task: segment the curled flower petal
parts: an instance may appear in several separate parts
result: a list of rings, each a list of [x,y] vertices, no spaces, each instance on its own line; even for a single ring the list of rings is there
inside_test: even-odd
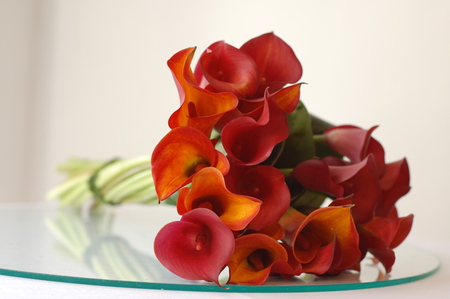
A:
[[[275,168],[267,165],[244,166],[233,164],[225,177],[226,182],[229,189],[236,193],[254,197],[258,199],[262,202],[260,210],[254,219],[249,224],[248,229],[259,231],[268,225],[276,224],[280,218],[286,211],[290,204],[290,193],[282,172]]]
[[[380,180],[383,196],[381,201],[378,205],[375,213],[378,216],[386,216],[395,208],[395,204],[397,200],[408,193],[411,190],[410,183],[409,167],[406,158],[398,161],[391,163],[386,164],[384,176]]]
[[[260,85],[256,94],[257,95],[262,96],[267,88],[269,88],[269,92],[273,93],[281,88],[288,83],[295,83],[302,77],[302,67],[292,48],[276,35],[272,33],[267,33],[250,40],[243,45],[240,49],[249,54],[256,63],[260,74]]]
[[[257,121],[249,117],[241,117],[233,120],[226,124],[222,131],[222,141],[224,148],[231,160],[237,163],[245,165],[255,165],[261,163],[269,157],[274,147],[280,142],[286,139],[289,135],[289,128],[286,115],[270,96],[266,95],[266,99],[263,113]]]
[[[336,274],[345,270],[357,263],[361,255],[359,248],[359,237],[355,224],[351,215],[349,207],[326,207],[317,209],[307,216],[299,212],[292,208],[281,218],[280,223],[286,231],[286,235],[283,241],[292,248],[295,258],[302,264],[304,272],[319,274]]]
[[[181,104],[180,108],[173,113],[169,120],[169,125],[172,129],[181,126],[190,126],[198,129],[209,137],[214,126],[223,115],[237,107],[238,100],[234,94],[230,93],[214,93],[206,90],[199,87],[193,74],[190,68],[190,65],[196,48],[187,48],[174,55],[168,62],[170,68],[176,81],[180,96]]]
[[[264,283],[269,275],[274,264],[280,262],[289,267],[288,262],[287,264],[288,257],[287,253],[283,246],[276,240],[266,235],[257,233],[242,236],[237,238],[235,243],[235,251],[228,264],[230,272],[229,283],[248,284],[259,285]]]
[[[259,83],[259,73],[255,62],[247,53],[223,42],[219,41],[209,46],[207,50],[202,54],[199,60],[199,64],[202,68],[202,72],[205,78],[214,89],[220,92],[230,92],[234,94],[239,98],[246,98],[252,96],[255,92]]]
[[[360,247],[363,254],[368,251],[377,259],[379,260],[384,267],[387,273],[388,273],[392,270],[392,266],[395,261],[395,253],[392,248],[389,247],[379,238],[376,235],[360,226],[358,226],[358,230],[360,237],[361,242]]]
[[[196,172],[205,167],[215,167],[223,173],[227,172],[229,168],[229,163],[226,157],[221,153],[215,149],[210,139],[197,129],[189,127],[179,127],[173,129],[158,143],[153,152],[151,157],[152,173],[157,195],[160,200],[164,200],[185,185],[189,183]]]
[[[272,96],[275,100],[281,109],[286,113],[292,113],[298,105],[300,98],[300,91],[301,83],[299,83],[279,90],[272,95]]]
[[[412,227],[414,217],[415,216],[411,214],[405,217],[399,218],[400,220],[397,232],[389,244],[389,247],[394,248],[395,248],[401,244],[405,239],[408,235]]]
[[[378,127],[375,126],[368,130],[365,130],[355,126],[345,125],[330,128],[324,132],[326,144],[336,152],[349,158],[352,163],[357,163],[363,161],[370,153],[374,156],[376,164],[378,168],[378,172],[380,176],[384,173],[384,159],[385,157],[384,150],[380,143],[371,136],[372,132]]]
[[[342,197],[344,192],[344,188],[333,181],[329,167],[325,161],[321,159],[310,159],[299,164],[295,167],[291,175],[306,188],[313,190],[319,191],[326,194],[336,197]]]
[[[162,228],[157,235],[154,242],[154,249],[157,259],[169,270],[175,274],[185,279],[192,280],[201,280],[212,281],[219,285],[218,277],[233,254],[235,245],[233,233],[229,229],[213,212],[207,209],[196,209],[182,216],[181,220],[169,223]]]
[[[375,214],[375,210],[382,197],[380,184],[378,179],[376,162],[375,161],[372,154],[371,154],[359,163],[346,166],[330,166],[330,171],[334,182],[344,187],[344,196],[352,196],[352,203],[354,206],[352,209],[352,214],[356,223],[363,223],[369,221]]]
[[[376,163],[372,154],[370,154],[364,160],[356,164],[344,165],[326,165],[326,159],[312,159],[301,163],[294,169],[293,174],[296,180],[306,188],[338,197],[350,197],[354,206],[352,209],[352,214],[356,223],[363,223],[369,221],[375,214],[375,210],[382,198],[382,192],[379,181]]]
[[[224,179],[222,173],[217,169],[210,166],[199,171],[192,179],[192,186],[190,190],[187,187],[180,192],[177,204],[178,212],[182,214],[188,211],[201,207],[207,208],[215,212],[224,223],[231,229],[236,231],[244,229],[248,224],[257,214],[260,208],[261,202],[257,199],[249,196],[233,194],[226,188]]]

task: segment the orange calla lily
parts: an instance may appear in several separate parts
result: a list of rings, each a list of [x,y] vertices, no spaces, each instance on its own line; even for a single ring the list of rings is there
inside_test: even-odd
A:
[[[236,231],[244,229],[248,224],[256,216],[259,211],[261,203],[258,199],[249,196],[239,195],[232,193],[226,188],[224,179],[222,173],[217,169],[212,167],[208,167],[201,170],[193,177],[191,190],[187,187],[181,190],[178,198],[177,205],[178,212],[182,215],[191,210],[198,208],[207,208],[215,212],[224,223],[232,230]]]
[[[349,209],[351,208],[347,207],[335,206],[337,207],[326,207],[317,209],[307,216],[299,212],[293,208],[289,208],[286,214],[281,218],[280,223],[286,231],[286,235],[283,241],[292,248],[295,258],[302,264],[304,272],[316,274],[337,274],[359,262],[361,254],[359,248],[359,236]]]
[[[275,92],[272,96],[275,100],[280,108],[286,113],[292,113],[298,105],[299,104],[300,96],[300,88],[302,84],[303,83],[299,83],[299,84],[292,85],[279,90],[279,91]]]
[[[196,128],[204,133],[209,137],[214,126],[223,115],[237,107],[238,101],[237,97],[233,94],[228,92],[218,93],[213,93],[205,89],[199,87],[193,74],[190,65],[196,48],[188,48],[175,54],[167,63],[170,68],[176,81],[180,98],[181,104],[180,108],[173,113],[169,120],[169,127],[174,128],[180,126],[188,126]]]
[[[221,153],[215,149],[213,144],[210,139],[200,131],[191,127],[178,127],[170,131],[158,144],[153,151],[151,159],[152,173],[157,195],[160,200],[164,200],[191,181],[192,177],[196,172],[205,167],[214,167],[224,174],[228,172],[229,168],[229,163],[226,157]]]
[[[233,255],[228,263],[230,274],[228,283],[260,285],[264,283],[271,272],[272,268],[276,266],[280,271],[280,268],[285,268],[290,269],[288,262],[288,255],[284,247],[276,240],[264,234],[257,233],[255,234],[245,235],[237,238],[235,244],[235,250]]]

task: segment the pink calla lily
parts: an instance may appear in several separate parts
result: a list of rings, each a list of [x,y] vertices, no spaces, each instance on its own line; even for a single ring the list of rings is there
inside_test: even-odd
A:
[[[220,273],[224,268],[234,252],[235,245],[233,233],[228,228],[218,217],[215,213],[207,209],[199,208],[183,215],[180,221],[171,222],[163,227],[156,236],[154,243],[154,249],[156,257],[168,270],[185,279],[192,280],[201,280],[212,281],[219,285],[218,277]]]

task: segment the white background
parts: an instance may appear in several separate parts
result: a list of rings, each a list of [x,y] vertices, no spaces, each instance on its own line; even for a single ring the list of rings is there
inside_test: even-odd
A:
[[[150,153],[161,137],[168,131],[167,120],[178,104],[176,89],[166,62],[174,53],[186,47],[198,46],[197,56],[210,44],[221,39],[238,47],[248,39],[272,31],[291,45],[304,67],[302,99],[310,111],[336,124],[353,124],[366,128],[380,124],[374,135],[384,146],[389,162],[406,156],[410,164],[412,191],[398,203],[401,215],[414,213],[416,218],[410,239],[428,248],[438,248],[442,242],[449,242],[449,204],[448,196],[450,157],[450,117],[450,2],[444,0],[364,1],[229,1],[59,0],[0,0],[0,201],[42,201],[47,190],[63,179],[55,170],[56,166],[70,157],[105,159],[120,156],[125,158]]]

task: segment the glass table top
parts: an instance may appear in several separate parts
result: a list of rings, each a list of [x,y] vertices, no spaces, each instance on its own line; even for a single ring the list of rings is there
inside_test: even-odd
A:
[[[391,273],[386,274],[381,265],[374,263],[369,256],[362,263],[361,272],[347,271],[337,276],[329,277],[318,277],[314,275],[305,274],[293,279],[271,278],[262,286],[227,285],[223,289],[211,283],[184,280],[176,276],[164,268],[155,257],[153,251],[153,240],[160,228],[170,221],[180,220],[175,208],[164,204],[147,206],[130,204],[117,207],[106,207],[92,211],[85,209],[62,208],[50,203],[37,204],[0,204],[0,246],[2,254],[0,256],[0,274],[28,278],[83,284],[136,288],[218,292],[309,292],[359,289],[388,286],[410,282],[430,276],[439,269],[439,261],[433,254],[407,244],[401,245],[396,251],[397,260]],[[222,277],[223,283],[227,277]]]

